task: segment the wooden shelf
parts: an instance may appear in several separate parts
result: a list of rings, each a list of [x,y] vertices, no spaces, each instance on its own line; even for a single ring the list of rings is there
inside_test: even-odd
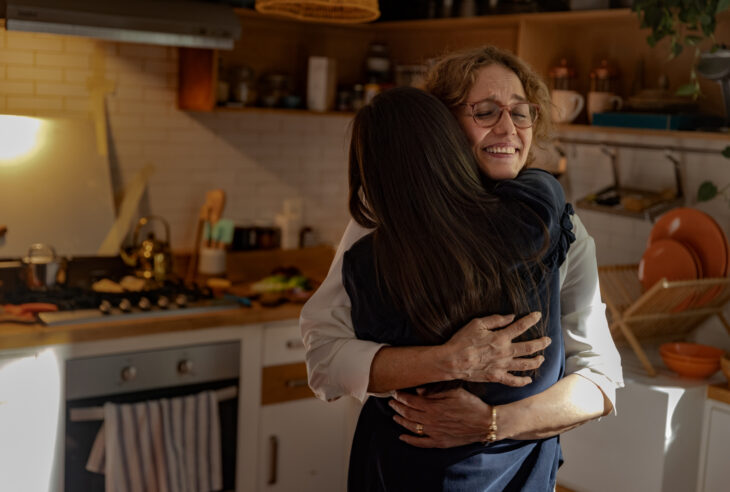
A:
[[[717,316],[730,335],[730,325],[723,315],[724,307],[730,299],[730,278],[708,278],[693,280],[672,281],[660,280],[645,292],[638,280],[638,265],[599,266],[599,276],[601,295],[608,309],[609,321],[609,328],[616,343],[628,342],[650,376],[655,376],[656,372],[640,343],[642,340],[653,341],[675,340],[681,339],[698,325],[712,316]]]
[[[212,111],[219,112],[225,112],[234,113],[238,112],[279,114],[317,116],[338,116],[350,118],[354,116],[355,113],[342,111],[331,111],[321,112],[298,108],[270,108],[250,106],[216,106]]]
[[[307,60],[309,56],[326,56],[337,60],[338,84],[347,85],[365,82],[364,63],[371,42],[382,42],[389,46],[391,59],[395,65],[427,64],[428,60],[448,51],[489,44],[513,51],[546,77],[550,68],[566,57],[577,70],[576,91],[588,93],[590,70],[605,58],[615,65],[621,73],[617,92],[624,97],[630,95],[639,59],[644,61],[644,77],[647,87],[653,86],[661,73],[668,75],[671,90],[686,82],[692,62],[692,50],[687,50],[675,60],[667,63],[668,41],[651,48],[645,43],[648,31],[640,29],[637,15],[629,9],[590,10],[479,16],[475,17],[395,21],[340,25],[304,22],[262,15],[251,9],[240,8],[236,11],[242,25],[242,34],[233,51],[198,53],[188,49],[180,49],[179,108],[186,110],[210,111],[215,110],[215,90],[219,60],[226,66],[247,65],[253,69],[257,77],[270,71],[290,74],[296,94],[303,95],[306,88]],[[700,110],[716,113],[721,106],[720,86],[713,81],[701,79],[700,84],[706,96],[700,103]],[[730,11],[718,15],[716,37],[720,42],[730,40]],[[608,132],[624,134],[642,134],[640,130],[597,128],[568,126],[569,131]],[[667,132],[661,134],[695,138],[693,132]],[[586,122],[585,115],[580,115],[576,123]],[[709,139],[723,138],[702,136]]]

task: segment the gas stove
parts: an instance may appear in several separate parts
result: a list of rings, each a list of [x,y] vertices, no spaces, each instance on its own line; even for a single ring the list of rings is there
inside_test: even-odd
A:
[[[106,319],[135,319],[160,317],[183,314],[193,314],[228,309],[237,305],[234,301],[214,298],[210,290],[206,288],[192,287],[176,282],[170,282],[156,288],[134,292],[113,293],[99,292],[79,287],[58,287],[42,291],[18,289],[2,294],[0,301],[5,304],[48,303],[58,306],[58,311],[40,312],[37,317],[46,325],[58,325],[100,321]]]

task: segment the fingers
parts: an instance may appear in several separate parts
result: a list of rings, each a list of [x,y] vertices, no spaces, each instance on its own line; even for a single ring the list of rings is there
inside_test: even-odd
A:
[[[423,422],[423,412],[414,408],[395,399],[391,399],[388,404],[394,409],[396,413],[408,420],[414,422]]]
[[[513,342],[512,347],[512,355],[515,357],[522,357],[534,354],[544,349],[551,344],[551,339],[548,337],[543,337],[538,339],[521,342]]]
[[[480,318],[479,319],[482,328],[486,329],[491,330],[504,327],[510,324],[514,320],[515,316],[513,313],[508,315],[492,315]]]
[[[537,311],[529,314],[521,318],[513,323],[504,330],[504,334],[511,340],[519,336],[537,323],[541,317],[541,313]]]
[[[531,383],[532,381],[531,377],[521,376],[516,376],[512,374],[508,373],[504,373],[501,378],[498,382],[507,386],[516,387],[521,387]]]
[[[541,354],[537,356],[528,358],[516,358],[511,360],[509,364],[506,368],[507,371],[524,371],[535,370],[541,366],[545,359]]]

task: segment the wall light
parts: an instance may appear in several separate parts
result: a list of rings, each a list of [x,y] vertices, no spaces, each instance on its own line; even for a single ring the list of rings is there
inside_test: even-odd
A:
[[[0,166],[7,166],[19,164],[22,159],[28,156],[40,147],[42,140],[44,121],[38,118],[12,115],[0,115]]]

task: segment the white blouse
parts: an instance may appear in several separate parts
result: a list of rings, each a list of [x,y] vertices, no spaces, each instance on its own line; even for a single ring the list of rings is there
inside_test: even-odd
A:
[[[372,360],[383,344],[356,338],[351,317],[351,303],[342,283],[343,254],[359,239],[371,231],[350,220],[337,250],[326,279],[301,310],[300,326],[305,347],[309,384],[318,398],[329,401],[348,394],[363,402],[369,395],[367,391]],[[605,314],[605,305],[601,302],[594,242],[577,215],[572,215],[573,232],[576,236],[560,269],[561,322],[566,354],[566,374],[578,374],[588,379],[598,386],[615,407],[616,389],[624,386],[620,357],[609,331]]]

